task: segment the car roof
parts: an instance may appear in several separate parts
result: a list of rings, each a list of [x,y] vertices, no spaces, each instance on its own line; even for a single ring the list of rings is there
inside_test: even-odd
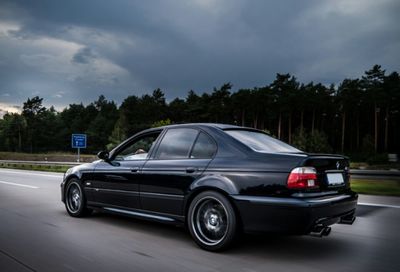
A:
[[[184,123],[180,124],[176,124],[159,127],[160,128],[181,127],[179,126],[194,126],[211,127],[218,128],[223,130],[226,129],[242,128],[242,127],[234,125],[225,124],[217,123]]]
[[[172,128],[186,127],[211,128],[223,130],[230,130],[235,129],[239,130],[243,130],[260,131],[258,130],[253,128],[234,125],[229,124],[213,123],[183,123],[179,124],[174,124],[157,127],[146,129],[138,133],[140,134],[145,133],[152,132],[165,129]]]

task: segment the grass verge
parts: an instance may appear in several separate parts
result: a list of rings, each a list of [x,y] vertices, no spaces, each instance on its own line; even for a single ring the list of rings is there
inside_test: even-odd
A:
[[[0,168],[18,169],[23,170],[43,171],[64,173],[68,168],[72,167],[73,166],[55,165],[42,165],[24,164],[4,163],[0,163]]]
[[[363,194],[377,195],[396,196],[400,196],[400,180],[364,180],[352,179],[351,182],[351,187],[355,192]]]
[[[8,152],[0,152],[0,160],[6,160],[29,161],[47,161],[52,162],[50,161],[71,162],[76,162],[77,158],[77,154],[71,153],[54,152],[48,153],[35,153],[31,154],[31,153]],[[82,162],[91,162],[97,159],[96,155],[81,154],[80,158]]]

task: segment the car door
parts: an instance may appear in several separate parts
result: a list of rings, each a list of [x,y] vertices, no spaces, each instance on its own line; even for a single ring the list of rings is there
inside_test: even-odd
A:
[[[179,215],[183,215],[183,204],[184,196],[188,190],[192,182],[201,175],[208,165],[216,151],[216,145],[213,139],[205,133],[193,128],[170,128],[165,133],[154,155],[145,164],[142,169],[143,178],[140,184],[140,197],[142,209],[155,212]]]
[[[139,184],[141,180],[141,169],[148,157],[156,140],[161,131],[159,131],[141,136],[130,141],[117,150],[108,161],[100,161],[94,170],[93,179],[90,184],[86,184],[86,188],[91,186],[95,201],[103,206],[112,206],[134,209],[140,209],[139,190]]]

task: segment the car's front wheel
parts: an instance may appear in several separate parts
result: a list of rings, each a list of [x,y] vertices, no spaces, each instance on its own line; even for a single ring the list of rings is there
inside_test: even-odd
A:
[[[67,211],[71,216],[76,217],[82,217],[88,215],[92,212],[92,210],[87,208],[86,205],[86,199],[81,185],[78,179],[72,179],[68,182],[65,193],[65,204]]]
[[[217,251],[225,249],[233,242],[236,234],[236,230],[237,220],[235,212],[231,204],[227,198],[218,192],[210,191],[205,191],[196,196],[190,204],[188,215],[188,224],[189,230],[194,240],[201,248],[212,251]]]

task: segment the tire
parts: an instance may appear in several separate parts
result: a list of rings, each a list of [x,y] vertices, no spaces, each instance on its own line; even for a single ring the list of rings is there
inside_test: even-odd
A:
[[[188,212],[188,227],[192,237],[197,244],[202,248],[209,251],[220,251],[229,247],[235,239],[237,227],[237,216],[231,204],[227,198],[218,192],[212,191],[205,191],[196,196],[191,203]]]
[[[67,184],[65,192],[65,203],[66,209],[69,215],[73,217],[82,217],[90,215],[92,212],[92,210],[86,207],[86,198],[84,192],[80,183],[78,179],[72,178]]]

